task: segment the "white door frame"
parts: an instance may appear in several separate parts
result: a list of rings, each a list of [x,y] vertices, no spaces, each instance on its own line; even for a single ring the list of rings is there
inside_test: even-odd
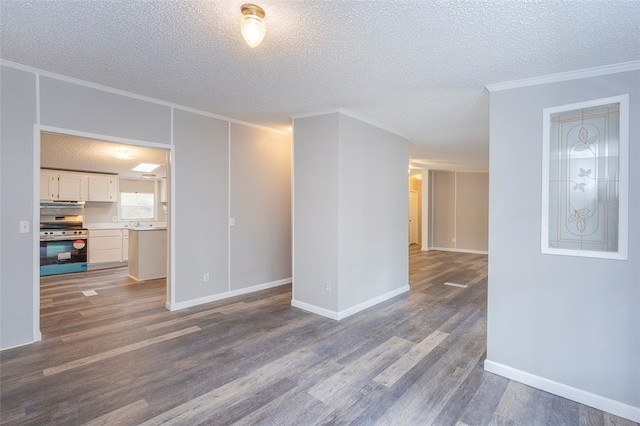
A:
[[[166,308],[174,303],[175,291],[175,242],[174,231],[175,227],[173,179],[175,175],[174,162],[174,145],[119,137],[92,133],[76,130],[36,124],[34,126],[33,175],[34,182],[33,193],[33,215],[34,221],[40,217],[39,205],[40,201],[40,178],[41,132],[48,132],[99,140],[127,145],[140,146],[150,148],[162,149],[168,152],[167,178],[168,213],[169,217],[167,229],[169,241],[168,248],[168,266],[166,288]],[[32,229],[33,249],[33,342],[42,340],[42,335],[40,329],[40,285],[39,262],[40,257],[39,248],[39,233]],[[34,223],[31,228],[35,228]]]

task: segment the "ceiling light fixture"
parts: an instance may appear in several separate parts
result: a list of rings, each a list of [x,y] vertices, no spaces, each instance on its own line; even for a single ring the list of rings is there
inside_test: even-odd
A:
[[[133,158],[130,154],[128,150],[124,149],[119,149],[114,152],[113,156],[116,158],[124,160],[128,160]]]
[[[144,163],[140,163],[135,167],[130,170],[140,172],[145,172],[147,173],[152,171],[158,168],[161,165],[156,164]]]
[[[254,48],[260,44],[264,38],[266,31],[266,27],[263,19],[265,16],[264,10],[259,6],[252,4],[245,4],[240,7],[243,15],[241,26],[241,31],[244,39],[251,48]]]

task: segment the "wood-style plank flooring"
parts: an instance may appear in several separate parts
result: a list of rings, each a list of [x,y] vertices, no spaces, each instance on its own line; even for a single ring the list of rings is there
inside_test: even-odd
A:
[[[410,247],[410,292],[338,322],[291,307],[291,287],[285,286],[175,312],[165,310],[165,280],[134,282],[126,277],[126,268],[43,278],[41,282],[41,342],[4,351],[0,355],[0,418],[2,424],[107,425],[207,424],[218,425],[429,425],[632,425],[637,424],[483,371],[486,346],[486,310],[487,256],[420,250],[418,246]],[[444,286],[445,282],[465,284],[467,288]],[[97,295],[85,296],[82,291],[96,290]]]

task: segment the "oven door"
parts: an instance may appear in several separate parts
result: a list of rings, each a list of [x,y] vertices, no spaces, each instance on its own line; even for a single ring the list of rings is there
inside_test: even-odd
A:
[[[78,238],[76,239],[52,240],[40,240],[40,276],[59,274],[74,272],[87,272],[87,238]]]

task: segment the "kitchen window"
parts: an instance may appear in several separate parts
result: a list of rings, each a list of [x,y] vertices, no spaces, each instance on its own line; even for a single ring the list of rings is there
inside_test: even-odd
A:
[[[154,219],[155,205],[155,197],[154,193],[134,192],[120,192],[120,220],[143,220]]]

